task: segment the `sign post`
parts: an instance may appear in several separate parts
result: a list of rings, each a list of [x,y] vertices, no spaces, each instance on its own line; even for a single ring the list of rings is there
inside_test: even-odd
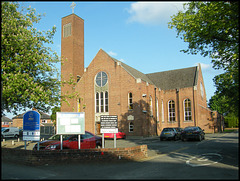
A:
[[[59,134],[61,139],[61,151],[62,149],[62,135],[67,134],[74,134],[78,135],[78,149],[80,149],[80,145],[81,141],[80,138],[80,134],[85,134],[85,112],[57,112],[56,115],[57,119],[56,120],[56,134]]]
[[[101,115],[100,118],[100,124],[101,128],[100,131],[103,135],[102,136],[102,143],[104,149],[104,133],[114,133],[114,148],[116,148],[116,133],[118,133],[118,116],[116,115]]]
[[[25,142],[25,150],[26,148],[26,141],[40,141],[40,114],[36,111],[29,111],[25,113],[23,117],[23,139]],[[38,145],[38,151],[39,149],[39,143]]]

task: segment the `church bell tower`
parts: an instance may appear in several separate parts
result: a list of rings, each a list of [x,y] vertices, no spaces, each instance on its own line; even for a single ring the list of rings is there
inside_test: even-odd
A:
[[[62,60],[61,69],[61,80],[64,81],[69,81],[71,76],[73,78],[74,82],[78,82],[76,81],[83,75],[84,71],[84,20],[78,16],[73,13],[63,18],[62,17],[61,31],[61,56]],[[76,100],[74,99],[67,99],[70,105],[69,106],[66,102],[62,102],[61,111],[64,112],[72,112],[77,110],[73,110],[74,104],[75,106]],[[74,92],[73,88],[69,85],[65,84],[65,85],[61,87],[61,93],[62,97],[64,95],[71,94]],[[73,3],[70,7],[74,8]]]

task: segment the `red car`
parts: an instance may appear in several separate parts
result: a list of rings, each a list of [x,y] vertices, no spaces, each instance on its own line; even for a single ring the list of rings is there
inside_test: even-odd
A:
[[[102,138],[91,133],[87,131],[85,131],[85,134],[81,134],[81,142],[80,149],[84,149],[97,148],[102,147]],[[60,149],[61,147],[60,139],[60,135],[53,135],[47,140],[41,141],[39,144],[39,149],[53,150]],[[62,135],[63,140],[62,145],[63,149],[78,149],[78,135]],[[37,150],[37,144],[36,143],[32,150]]]
[[[116,138],[119,139],[126,139],[126,134],[125,133],[120,131],[121,132],[116,133]],[[107,138],[114,139],[114,133],[104,133],[104,138]]]

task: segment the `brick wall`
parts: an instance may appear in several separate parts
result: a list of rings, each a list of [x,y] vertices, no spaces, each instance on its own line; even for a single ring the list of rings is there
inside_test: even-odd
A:
[[[148,156],[147,151],[147,145],[140,145],[135,147],[123,148],[105,148],[101,149],[71,150],[56,150],[52,151],[48,150],[38,150],[40,151],[32,150],[15,149],[9,148],[1,148],[2,156],[2,161],[7,161],[16,163],[20,163],[30,165],[41,165],[48,164],[65,163],[63,164],[71,163],[94,162],[101,162],[124,161],[135,161],[140,160]]]

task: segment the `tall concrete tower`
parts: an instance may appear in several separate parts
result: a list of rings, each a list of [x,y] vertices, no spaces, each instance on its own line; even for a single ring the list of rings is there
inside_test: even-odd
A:
[[[78,79],[83,75],[84,71],[84,20],[73,13],[72,14],[62,18],[61,33],[61,57],[63,61],[61,67],[61,79],[62,81],[66,81],[70,80],[71,75],[76,83]],[[74,105],[78,103],[76,99],[68,99],[69,105],[66,102],[62,102],[61,111],[64,112],[72,112],[77,110],[73,110]],[[74,91],[71,86],[67,85],[65,85],[61,87],[61,95],[72,94]]]

